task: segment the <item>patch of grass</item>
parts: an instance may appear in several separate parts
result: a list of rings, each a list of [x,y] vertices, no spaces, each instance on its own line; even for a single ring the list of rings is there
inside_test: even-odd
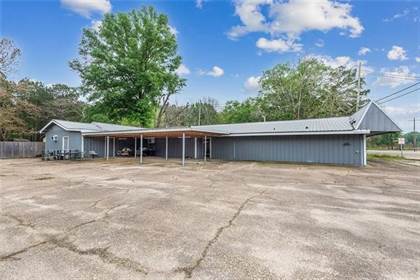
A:
[[[398,155],[393,155],[377,154],[368,154],[368,160],[376,159],[389,160],[400,160],[405,159],[405,158]]]

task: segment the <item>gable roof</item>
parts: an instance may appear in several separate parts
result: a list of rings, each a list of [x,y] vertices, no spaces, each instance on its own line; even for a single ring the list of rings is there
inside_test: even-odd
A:
[[[391,132],[400,132],[401,128],[387,115],[379,105],[372,101],[370,101],[367,105],[351,116],[351,118],[355,121],[355,125],[356,129],[369,129],[371,132],[371,134],[377,134]]]
[[[45,130],[53,124],[58,126],[67,131],[88,132],[94,132],[115,131],[123,131],[127,130],[140,129],[139,127],[127,126],[112,124],[96,122],[88,123],[77,122],[61,120],[53,119],[38,132],[43,134]]]

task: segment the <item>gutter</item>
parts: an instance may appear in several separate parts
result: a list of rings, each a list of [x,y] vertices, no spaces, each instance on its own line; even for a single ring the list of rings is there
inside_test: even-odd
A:
[[[231,133],[227,135],[221,137],[251,136],[279,136],[310,135],[365,135],[370,134],[370,130],[351,130],[347,131],[332,131],[316,132],[318,131],[310,132],[281,132],[253,133]]]

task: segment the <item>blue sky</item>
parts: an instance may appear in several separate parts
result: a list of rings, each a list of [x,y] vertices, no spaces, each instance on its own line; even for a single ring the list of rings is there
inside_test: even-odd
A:
[[[180,53],[183,58],[183,68],[179,70],[187,79],[187,87],[171,101],[180,103],[193,102],[203,97],[214,97],[222,105],[228,100],[236,99],[242,100],[257,93],[257,81],[262,72],[279,63],[295,63],[300,59],[310,56],[318,57],[333,66],[342,65],[353,67],[361,60],[371,93],[369,98],[376,99],[418,81],[420,76],[420,1],[347,1],[333,2],[326,0],[309,1],[300,0],[278,1],[273,0],[231,1],[140,1],[92,0],[88,2],[81,0],[48,0],[38,1],[0,0],[0,36],[10,38],[22,49],[23,53],[19,69],[13,76],[14,80],[27,77],[48,83],[65,83],[75,86],[80,84],[79,76],[68,67],[68,61],[76,57],[82,29],[93,26],[107,12],[119,12],[139,8],[143,5],[152,5],[169,16],[171,26],[176,30]],[[411,123],[407,120],[415,116],[420,117],[420,92],[386,103],[386,109],[404,130],[409,130]]]

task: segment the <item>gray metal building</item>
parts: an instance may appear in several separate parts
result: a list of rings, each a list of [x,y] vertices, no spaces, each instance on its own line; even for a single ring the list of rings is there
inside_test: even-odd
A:
[[[366,137],[378,134],[401,131],[400,129],[377,104],[371,102],[351,116],[330,118],[266,122],[214,125],[156,129],[149,129],[103,124],[98,123],[86,124],[53,120],[40,131],[45,134],[46,146],[47,150],[67,147],[80,150],[84,153],[88,151],[94,151],[100,156],[108,158],[116,155],[119,150],[126,147],[134,150],[142,163],[144,154],[137,151],[152,143],[157,155],[166,158],[177,157],[181,158],[183,165],[186,158],[193,158],[233,160],[270,161],[314,163],[361,166],[366,165]],[[70,144],[66,143],[69,138]]]

